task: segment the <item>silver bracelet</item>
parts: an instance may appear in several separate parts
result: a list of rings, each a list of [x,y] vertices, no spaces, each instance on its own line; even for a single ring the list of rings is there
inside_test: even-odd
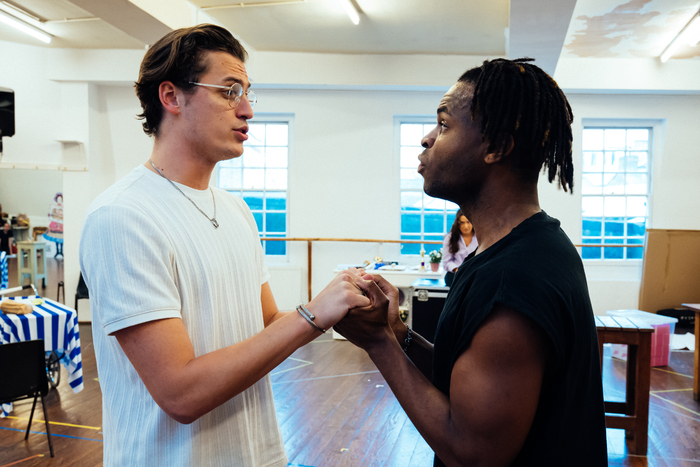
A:
[[[404,342],[403,349],[404,353],[406,353],[411,343],[412,339],[412,330],[410,326],[406,324],[407,330],[407,335]]]
[[[301,304],[295,308],[308,322],[318,330],[323,333],[327,332],[323,329],[314,322],[315,316],[302,304]]]

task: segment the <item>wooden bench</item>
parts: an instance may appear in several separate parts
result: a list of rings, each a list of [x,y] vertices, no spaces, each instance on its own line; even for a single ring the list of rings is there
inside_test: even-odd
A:
[[[630,441],[629,450],[631,454],[640,455],[646,455],[647,451],[651,354],[651,336],[654,331],[652,327],[638,319],[604,316],[595,316],[602,370],[604,343],[623,344],[628,346],[626,386],[626,402],[605,402],[606,420],[606,427],[624,429],[627,437]]]

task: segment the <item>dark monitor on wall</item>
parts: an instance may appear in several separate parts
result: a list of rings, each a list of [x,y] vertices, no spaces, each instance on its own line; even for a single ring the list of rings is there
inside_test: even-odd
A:
[[[9,137],[15,135],[15,106],[14,91],[10,89],[0,87],[0,137]]]

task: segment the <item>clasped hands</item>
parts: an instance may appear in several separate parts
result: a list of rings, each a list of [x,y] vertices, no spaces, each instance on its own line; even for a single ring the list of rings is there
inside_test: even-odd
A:
[[[340,274],[316,297],[307,306],[317,317],[319,324],[326,328],[331,326],[352,343],[364,349],[385,338],[393,338],[395,329],[400,329],[404,327],[399,315],[398,302],[399,295],[398,290],[381,276],[369,274],[362,269],[350,268]]]

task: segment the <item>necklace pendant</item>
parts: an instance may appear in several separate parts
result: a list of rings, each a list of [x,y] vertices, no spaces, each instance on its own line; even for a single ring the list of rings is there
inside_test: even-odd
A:
[[[214,228],[218,228],[219,226],[219,225],[216,219],[215,218],[211,218],[213,219],[210,219],[211,223],[213,224]]]

